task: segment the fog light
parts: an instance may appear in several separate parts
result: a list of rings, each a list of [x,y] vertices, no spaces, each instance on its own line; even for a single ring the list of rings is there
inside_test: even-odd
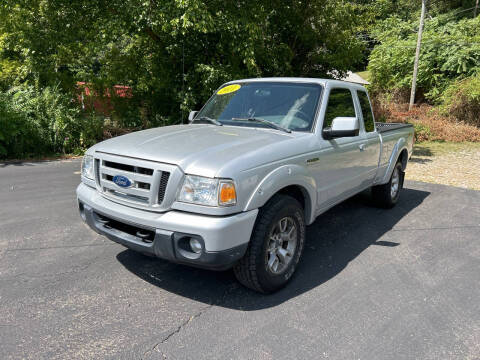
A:
[[[191,248],[194,253],[199,254],[202,250],[202,246],[200,242],[196,239],[191,237],[189,243]]]

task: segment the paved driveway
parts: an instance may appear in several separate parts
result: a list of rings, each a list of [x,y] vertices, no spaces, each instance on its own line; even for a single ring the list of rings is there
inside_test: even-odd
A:
[[[0,352],[2,358],[67,359],[73,358],[230,359],[479,359],[480,353],[480,192],[438,185],[408,182],[397,207],[388,211],[370,207],[367,195],[356,197],[330,210],[309,227],[304,257],[295,277],[287,288],[271,296],[258,295],[238,285],[231,272],[217,273],[190,268],[144,257],[98,236],[83,225],[77,213],[74,191],[79,179],[79,160],[67,162],[54,162],[0,166]]]

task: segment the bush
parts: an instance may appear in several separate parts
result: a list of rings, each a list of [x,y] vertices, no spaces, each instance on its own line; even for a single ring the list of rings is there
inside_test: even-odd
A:
[[[443,103],[441,107],[441,110],[444,115],[449,115],[454,116],[457,120],[464,121],[470,124],[480,127],[480,73],[471,77],[453,82],[446,90],[442,97]]]
[[[441,141],[460,142],[464,141],[475,142],[480,142],[480,128],[476,126],[444,116],[435,107],[425,104],[415,107],[412,111],[408,111],[408,104],[397,104],[391,101],[388,96],[372,97],[372,105],[377,120],[378,113],[387,122],[409,123],[414,125],[415,131],[415,139],[417,142],[426,141]]]
[[[457,20],[455,12],[442,15],[427,20],[422,42],[417,83],[417,97],[436,103],[441,102],[444,90],[456,79],[472,76],[480,70],[480,17]],[[388,91],[396,95],[396,101],[407,102],[411,84],[417,34],[415,30],[418,25],[418,20],[411,22],[392,17],[380,23],[373,35],[380,44],[375,47],[371,54],[368,69],[371,74],[372,92],[377,93]]]
[[[71,99],[56,87],[47,87],[41,90],[33,86],[14,87],[0,94],[0,156],[4,158],[25,157],[42,154],[74,152],[83,146],[80,140],[82,131],[82,123],[79,119],[79,111]]]
[[[44,151],[40,136],[38,130],[34,124],[30,123],[24,113],[18,111],[14,105],[10,94],[0,92],[0,158],[22,157],[31,154]]]
[[[100,116],[93,111],[87,114],[84,114],[78,119],[79,123],[80,132],[76,138],[77,152],[80,150],[86,149],[91,146],[109,136],[104,136],[104,131],[105,125],[103,116]]]
[[[429,140],[432,136],[432,132],[430,128],[427,126],[421,123],[413,123],[414,129],[415,138],[415,142],[420,142]]]

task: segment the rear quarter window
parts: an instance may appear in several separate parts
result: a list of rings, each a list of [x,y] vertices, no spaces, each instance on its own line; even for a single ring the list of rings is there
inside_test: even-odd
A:
[[[374,120],[371,107],[367,93],[363,91],[357,91],[357,93],[361,107],[365,129],[366,132],[370,132],[375,131],[375,127]]]

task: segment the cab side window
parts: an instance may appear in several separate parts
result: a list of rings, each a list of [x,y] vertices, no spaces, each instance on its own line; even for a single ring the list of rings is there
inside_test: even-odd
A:
[[[362,91],[357,91],[357,93],[361,107],[366,132],[370,132],[375,131],[375,126],[372,111],[368,97],[366,92]]]
[[[352,95],[349,89],[337,88],[333,88],[330,92],[324,121],[323,128],[330,127],[334,118],[339,117],[356,117],[355,109],[353,101]]]

